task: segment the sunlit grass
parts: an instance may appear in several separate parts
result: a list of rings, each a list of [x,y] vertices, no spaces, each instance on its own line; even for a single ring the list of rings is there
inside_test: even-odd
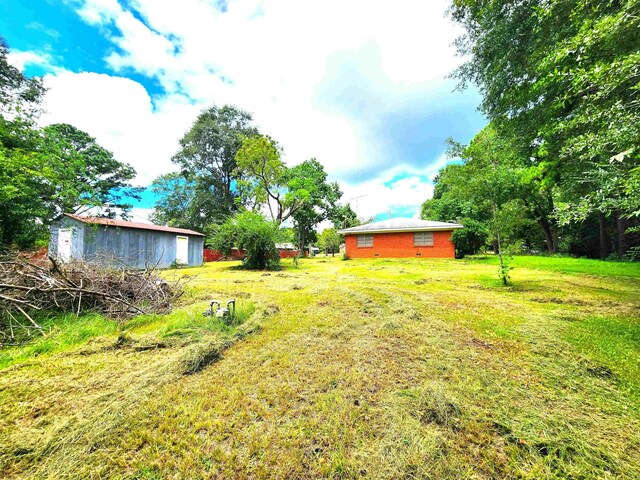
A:
[[[119,328],[118,322],[107,319],[100,315],[94,314],[79,316],[70,314],[44,317],[39,321],[44,331],[44,336],[37,333],[32,334],[33,339],[22,346],[4,348],[0,349],[0,368],[4,368],[18,361],[41,355],[57,352],[61,352],[80,344],[93,337],[116,334]]]
[[[639,346],[640,276],[637,265],[559,258],[515,257],[512,286],[499,286],[494,258],[379,260],[349,260],[322,257],[300,260],[298,269],[286,259],[280,272],[251,272],[238,269],[236,261],[168,271],[167,277],[182,276],[190,282],[179,306],[168,316],[141,316],[119,327],[98,317],[69,319],[56,326],[39,347],[11,356],[0,376],[0,475],[19,478],[498,478],[640,478],[640,396]],[[238,299],[238,320],[233,326],[202,314],[212,299],[226,300]]]
[[[538,269],[568,273],[579,273],[592,275],[640,277],[640,263],[635,262],[606,261],[581,258],[574,258],[563,256],[532,256],[515,256],[510,263],[514,268],[529,268]],[[498,259],[496,255],[480,255],[472,257],[470,261],[498,265]]]

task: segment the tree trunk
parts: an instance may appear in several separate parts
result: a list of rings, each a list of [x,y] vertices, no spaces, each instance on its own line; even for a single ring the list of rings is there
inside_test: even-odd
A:
[[[299,243],[298,247],[299,249],[302,253],[304,256],[304,252],[306,240],[306,233],[305,229],[300,229],[299,232]]]
[[[619,212],[616,212],[615,215],[616,222],[617,240],[617,253],[621,258],[626,253],[626,249],[625,234],[626,224],[625,219],[621,216]]]
[[[603,212],[598,212],[599,232],[600,254],[600,258],[603,259],[609,255],[610,251],[610,240],[607,231],[607,227],[606,218]]]
[[[551,223],[545,215],[539,218],[538,222],[542,229],[544,234],[548,252],[552,254],[557,252],[557,246],[558,238],[557,229]]]
[[[508,285],[508,278],[506,273],[504,261],[502,251],[500,237],[498,228],[496,231],[496,235],[497,239],[496,241],[498,250],[498,254],[500,267],[500,277],[502,281],[504,286]]]

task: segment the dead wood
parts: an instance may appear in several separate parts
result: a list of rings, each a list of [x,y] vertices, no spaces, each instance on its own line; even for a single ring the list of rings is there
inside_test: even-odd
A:
[[[16,343],[22,337],[29,337],[33,331],[42,331],[34,312],[69,313],[78,315],[89,312],[96,312],[120,321],[145,313],[168,313],[176,299],[182,294],[181,280],[170,282],[162,278],[156,265],[150,265],[143,270],[133,270],[125,267],[117,268],[105,267],[95,263],[79,262],[59,263],[52,259],[50,269],[20,259],[15,253],[0,258],[0,346]]]

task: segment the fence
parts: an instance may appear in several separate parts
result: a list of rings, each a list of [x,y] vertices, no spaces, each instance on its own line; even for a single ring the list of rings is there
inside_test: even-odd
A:
[[[226,260],[241,260],[245,257],[245,252],[234,248],[229,256],[222,255],[222,253],[216,250],[208,249],[204,249],[204,262],[212,262]],[[299,254],[299,250],[279,250],[279,254],[280,258],[291,258]]]

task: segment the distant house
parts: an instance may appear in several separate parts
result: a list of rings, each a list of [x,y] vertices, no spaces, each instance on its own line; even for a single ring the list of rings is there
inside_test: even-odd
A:
[[[292,243],[288,242],[286,243],[277,243],[275,244],[276,248],[280,251],[297,251],[297,246]]]
[[[428,257],[433,258],[455,258],[455,251],[451,236],[455,229],[463,228],[463,225],[441,222],[401,218],[379,221],[338,231],[345,236],[345,254],[351,258],[370,258],[375,257],[388,258]]]
[[[289,242],[284,243],[276,243],[276,248],[278,251],[280,258],[291,258],[299,255],[299,251],[297,248],[297,246]]]
[[[197,266],[203,264],[203,251],[204,235],[197,231],[103,218],[66,214],[50,227],[49,255],[63,261],[77,259],[115,265],[125,265],[132,268],[144,268],[149,265],[156,265],[161,268],[169,267],[174,264]]]

